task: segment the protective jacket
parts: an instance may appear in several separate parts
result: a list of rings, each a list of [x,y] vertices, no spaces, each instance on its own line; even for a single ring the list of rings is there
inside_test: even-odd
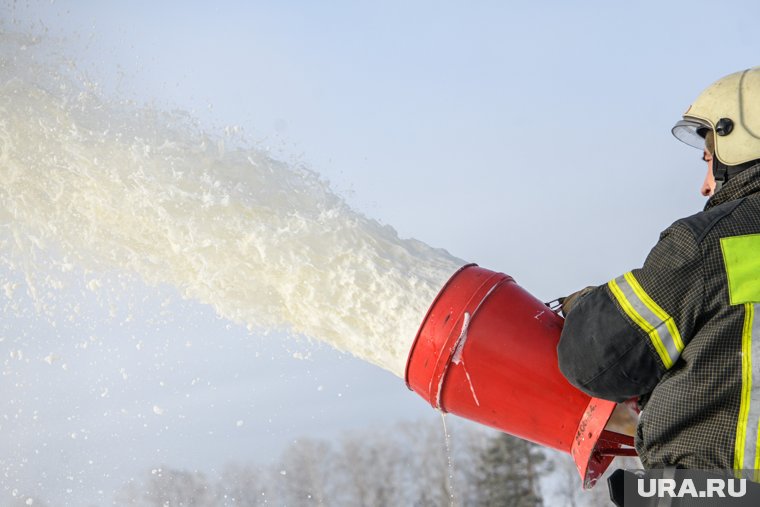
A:
[[[760,163],[733,177],[708,201],[704,211],[676,222],[666,229],[640,269],[634,269],[589,292],[569,311],[558,347],[559,368],[572,384],[594,396],[620,402],[638,396],[643,409],[637,431],[636,447],[643,464],[649,468],[672,466],[703,469],[735,469],[737,474],[758,480],[753,471],[760,468],[759,430],[760,414]]]

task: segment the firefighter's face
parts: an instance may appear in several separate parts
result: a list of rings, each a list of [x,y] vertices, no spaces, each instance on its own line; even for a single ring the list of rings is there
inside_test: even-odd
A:
[[[712,196],[715,190],[716,185],[713,173],[713,156],[708,150],[704,150],[703,159],[707,164],[707,172],[703,183],[701,189],[701,194],[706,197]]]

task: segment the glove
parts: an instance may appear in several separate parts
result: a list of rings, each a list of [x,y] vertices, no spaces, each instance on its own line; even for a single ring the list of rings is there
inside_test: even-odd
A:
[[[583,297],[596,288],[595,286],[589,286],[560,299],[559,297],[558,301],[560,305],[560,309],[563,316],[567,317],[568,314],[572,309]]]

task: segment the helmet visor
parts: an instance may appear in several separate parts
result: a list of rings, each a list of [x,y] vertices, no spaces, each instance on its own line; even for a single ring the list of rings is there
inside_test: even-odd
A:
[[[672,134],[679,140],[690,146],[701,150],[705,148],[705,135],[713,128],[705,123],[693,120],[681,120],[676,123],[672,130]]]

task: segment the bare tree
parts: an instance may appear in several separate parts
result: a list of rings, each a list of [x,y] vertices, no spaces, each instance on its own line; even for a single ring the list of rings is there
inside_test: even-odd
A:
[[[431,422],[426,423],[404,424],[401,429],[414,452],[410,457],[410,462],[414,472],[416,487],[409,499],[413,504],[422,506],[433,505],[445,506],[458,505],[454,476],[456,468],[451,451],[451,440],[447,434],[443,423]]]
[[[335,469],[339,487],[335,500],[337,505],[371,505],[375,506],[398,505],[404,502],[400,482],[402,471],[406,461],[407,451],[396,438],[393,429],[387,430],[383,432],[367,432],[345,436],[341,441]]]
[[[280,476],[278,481],[280,488],[279,492],[286,501],[287,505],[296,507],[302,505],[319,506],[328,505],[328,500],[333,491],[333,483],[332,470],[334,461],[331,448],[326,442],[307,439],[303,439],[294,442],[284,453],[278,467]]]
[[[448,418],[448,432],[439,420],[406,422],[380,428],[345,434],[334,447],[324,441],[307,439],[298,440],[286,449],[279,460],[267,465],[245,464],[229,464],[219,477],[211,481],[202,474],[163,467],[146,474],[142,481],[133,480],[122,488],[116,500],[118,505],[161,507],[203,507],[207,505],[252,507],[261,505],[316,506],[368,506],[377,507],[403,505],[468,507],[482,505],[482,489],[478,481],[481,455],[497,433],[463,420]]]
[[[148,480],[144,498],[148,505],[159,507],[212,507],[215,503],[211,488],[206,478],[202,473],[185,471],[166,468],[153,469]]]
[[[255,507],[269,504],[270,500],[274,497],[271,485],[273,479],[271,471],[252,465],[229,464],[225,468],[216,487],[217,497],[223,500],[225,505],[232,505],[244,507]]]

